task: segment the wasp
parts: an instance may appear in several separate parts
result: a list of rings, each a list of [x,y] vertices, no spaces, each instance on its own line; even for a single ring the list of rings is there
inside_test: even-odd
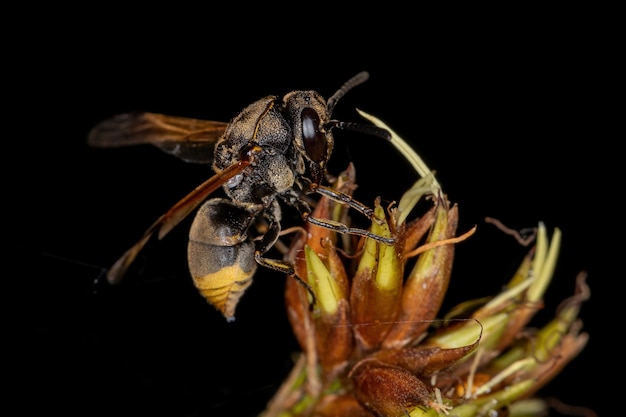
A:
[[[327,179],[327,165],[334,146],[333,129],[348,129],[367,132],[389,140],[389,132],[380,128],[335,120],[331,116],[336,103],[345,93],[369,78],[368,72],[361,72],[346,82],[327,101],[316,91],[295,90],[282,97],[267,96],[247,106],[228,123],[145,112],[121,113],[99,123],[88,133],[88,143],[94,147],[114,147],[149,144],[190,163],[211,164],[214,175],[198,186],[155,221],[137,241],[107,271],[107,281],[112,284],[119,283],[139,253],[155,234],[160,240],[200,205],[190,228],[187,253],[189,271],[198,290],[228,321],[232,321],[239,299],[250,285],[258,264],[294,277],[314,295],[309,285],[295,274],[293,266],[285,261],[265,257],[266,252],[273,247],[281,233],[281,203],[294,207],[305,221],[343,233],[363,236],[391,245],[395,240],[375,235],[365,229],[351,228],[341,223],[311,217],[312,208],[306,197],[316,193],[348,206],[375,221],[373,210],[349,196],[323,184]],[[208,198],[221,187],[226,196]],[[254,225],[265,224],[261,232],[254,233]]]

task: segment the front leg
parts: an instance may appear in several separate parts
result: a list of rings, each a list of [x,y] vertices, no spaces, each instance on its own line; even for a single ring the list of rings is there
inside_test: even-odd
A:
[[[300,213],[303,219],[312,224],[322,227],[344,234],[348,234],[361,236],[372,239],[387,245],[394,245],[396,239],[377,235],[367,230],[358,228],[351,228],[342,223],[327,219],[321,219],[310,216],[312,211],[309,205],[303,200],[299,198],[293,198],[286,201],[295,207]],[[356,210],[373,221],[381,221],[374,216],[374,210],[354,199],[349,195],[328,187],[319,185],[312,187],[313,191],[334,201],[348,206]]]

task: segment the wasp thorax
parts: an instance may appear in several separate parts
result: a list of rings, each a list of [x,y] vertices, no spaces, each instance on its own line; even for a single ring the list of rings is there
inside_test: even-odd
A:
[[[291,127],[275,107],[276,96],[268,96],[249,105],[233,118],[216,144],[215,149],[213,168],[218,173],[240,160],[242,154],[253,143],[265,149],[272,149],[279,153],[287,150],[291,144]]]

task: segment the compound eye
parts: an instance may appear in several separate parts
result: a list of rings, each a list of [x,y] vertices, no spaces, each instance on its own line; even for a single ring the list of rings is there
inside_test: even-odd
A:
[[[326,137],[324,132],[320,131],[320,120],[319,116],[315,110],[307,107],[303,109],[301,116],[302,120],[302,135],[305,148],[307,154],[311,159],[317,163],[323,162],[326,155]]]

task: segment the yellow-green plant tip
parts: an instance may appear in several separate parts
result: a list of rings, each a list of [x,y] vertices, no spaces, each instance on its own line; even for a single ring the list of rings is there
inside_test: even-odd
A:
[[[506,387],[493,393],[493,394],[484,396],[474,400],[478,404],[480,404],[479,409],[479,415],[490,415],[486,414],[491,410],[497,410],[510,404],[522,397],[531,389],[536,382],[535,380],[531,378]]]
[[[478,405],[471,403],[465,403],[451,409],[448,416],[461,417],[477,417]]]
[[[378,251],[378,263],[377,267],[376,280],[378,287],[384,290],[392,290],[398,287],[400,283],[401,276],[398,264],[399,260],[394,246],[385,245],[376,243]],[[372,221],[372,227],[371,231],[377,235],[385,237],[391,237],[391,233],[387,222],[383,220],[380,224],[376,221]],[[385,218],[384,208],[377,203],[374,210],[374,214],[376,218],[381,219]]]
[[[402,275],[402,271],[400,265],[400,260],[396,251],[396,247],[382,244],[378,244],[379,257],[376,275],[376,281],[379,288],[387,291],[396,289],[401,285]],[[381,229],[381,236],[391,236],[387,222],[375,229]],[[378,212],[384,210],[378,205],[375,210]]]
[[[420,199],[427,195],[435,193],[438,188],[434,186],[435,180],[434,176],[432,173],[416,181],[410,189],[403,194],[398,204],[398,224],[403,224],[414,207],[416,206]]]
[[[508,409],[509,417],[534,417],[547,415],[547,410],[548,408],[546,402],[543,400],[533,398],[531,399],[520,400],[511,404]]]
[[[422,159],[409,144],[383,122],[379,119],[367,113],[357,109],[358,113],[363,117],[375,125],[387,130],[391,136],[391,143],[405,158],[412,165],[415,170],[422,178],[432,174],[432,172],[424,162]],[[441,187],[433,175],[433,184],[436,189],[441,189]]]
[[[576,319],[578,310],[577,308],[571,309],[567,308],[564,310],[569,310],[565,316],[559,315],[542,328],[537,334],[536,339],[535,347],[533,354],[536,360],[540,362],[545,361],[554,356],[554,349],[560,345],[574,320]]]
[[[540,300],[543,296],[544,292],[552,277],[552,273],[554,265],[553,262],[556,262],[556,255],[560,246],[561,234],[560,230],[556,228],[553,239],[553,245],[550,245],[546,228],[542,221],[537,228],[537,242],[535,246],[535,252],[532,265],[532,273],[535,281],[528,290],[526,297],[529,302],[535,302]],[[552,263],[552,268],[549,267]]]
[[[391,237],[391,233],[388,225],[385,219],[385,210],[380,204],[376,203],[374,210],[374,215],[376,219],[372,221],[372,225],[371,232],[379,236],[384,237]]]
[[[527,280],[531,275],[532,266],[533,262],[533,258],[527,254],[524,258],[516,271],[511,279],[507,285],[507,289],[513,287],[517,285],[522,281]]]
[[[408,278],[408,282],[420,282],[415,280],[430,276],[426,271],[432,270],[434,266],[438,268],[440,267],[438,265],[434,265],[438,248],[430,248],[420,254]],[[447,227],[448,229],[448,211],[440,205],[437,208],[435,215],[435,220],[427,242],[428,243],[433,243],[445,236]]]
[[[538,301],[542,298],[544,293],[552,278],[556,264],[561,243],[561,233],[560,229],[556,228],[553,233],[550,243],[545,251],[540,264],[536,264],[534,269],[535,273],[536,281],[532,284],[527,293],[527,298],[529,302],[534,302]],[[545,227],[541,228],[545,231]],[[545,240],[547,243],[547,238]]]
[[[397,288],[401,285],[402,271],[399,263],[400,261],[394,246],[379,244],[380,255],[378,267],[376,275],[376,281],[379,287],[380,288],[387,291],[393,290]]]
[[[539,222],[537,230],[536,238],[535,251],[533,259],[532,268],[533,273],[537,276],[542,266],[549,246],[548,241],[546,228],[543,222]]]
[[[340,204],[335,204],[332,210],[332,219],[336,222],[341,222],[341,219],[345,211],[345,207]]]
[[[475,395],[477,396],[488,393],[492,390],[491,389],[497,385],[505,379],[513,374],[524,370],[529,371],[535,368],[536,362],[534,358],[527,358],[515,362],[511,364],[503,370],[494,376],[486,383],[476,389]]]
[[[511,287],[493,298],[479,310],[474,315],[475,318],[481,318],[485,315],[498,313],[504,309],[514,309],[516,308],[514,304],[510,302],[531,286],[536,280],[532,278],[529,278],[524,281],[518,282],[517,285]]]
[[[364,249],[358,265],[357,271],[361,271],[366,270],[373,271],[376,269],[378,261],[378,246],[377,242],[372,239],[365,239]],[[374,220],[372,223],[372,232],[376,234],[375,227],[378,223]],[[381,212],[375,208],[375,216],[378,218]]]
[[[501,370],[507,368],[511,364],[526,357],[527,357],[527,350],[525,346],[518,345],[509,349],[504,353],[499,356],[492,361],[490,367],[496,370]]]
[[[451,309],[444,315],[443,320],[444,323],[447,324],[452,320],[460,316],[466,316],[466,313],[474,311],[487,305],[488,300],[489,302],[493,298],[489,296],[476,299],[469,300],[458,304]]]
[[[469,345],[476,342],[477,339],[481,338],[480,344],[482,348],[492,344],[487,341],[493,339],[495,335],[499,336],[505,327],[509,316],[503,313],[487,317],[479,321],[468,319],[467,324],[444,333],[427,338],[428,345],[435,345],[444,348],[455,348]]]
[[[336,313],[338,308],[338,299],[342,297],[339,288],[336,284],[331,274],[317,254],[307,245],[305,245],[305,253],[308,272],[309,276],[308,280],[310,285],[315,289],[319,304],[324,313],[331,315]]]
[[[554,320],[560,322],[563,326],[567,325],[569,327],[577,318],[580,311],[580,307],[581,307],[580,303],[567,303],[564,307],[560,309],[557,315]]]

